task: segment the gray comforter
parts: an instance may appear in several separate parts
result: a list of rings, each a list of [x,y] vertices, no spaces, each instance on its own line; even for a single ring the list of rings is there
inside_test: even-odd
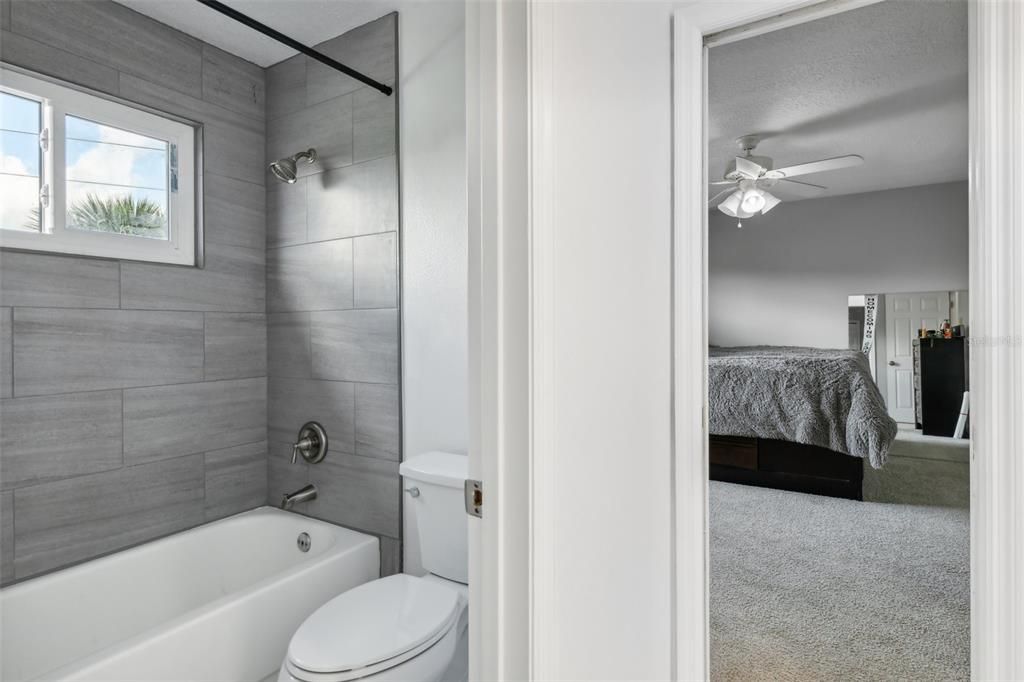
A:
[[[873,468],[881,468],[897,432],[897,425],[889,416],[882,397],[873,379],[865,356],[857,351],[788,347],[757,346],[753,347],[711,347],[709,351],[709,421],[711,434],[767,438],[808,444],[867,459]]]

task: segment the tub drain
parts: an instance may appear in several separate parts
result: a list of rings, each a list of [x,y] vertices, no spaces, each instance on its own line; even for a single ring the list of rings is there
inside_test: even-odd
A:
[[[300,551],[304,552],[308,552],[311,546],[311,539],[308,533],[303,532],[298,535],[297,540],[297,545]]]

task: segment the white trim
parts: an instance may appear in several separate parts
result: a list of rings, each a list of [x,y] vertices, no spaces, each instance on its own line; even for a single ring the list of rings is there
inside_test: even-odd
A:
[[[1024,679],[1024,534],[1024,355],[1024,180],[1017,157],[1024,141],[1024,2],[970,1],[970,121],[972,400],[972,677],[979,680]],[[767,0],[757,3],[702,3],[677,10],[674,16],[675,274],[676,581],[678,590],[676,616],[677,680],[707,679],[707,605],[693,585],[706,586],[706,486],[693,478],[704,474],[706,421],[698,432],[695,418],[705,406],[704,345],[683,321],[701,319],[706,330],[706,299],[703,290],[706,261],[705,158],[703,129],[705,93],[704,72],[693,63],[706,35],[806,6],[793,0]],[[699,288],[694,279],[698,271],[702,278]]]
[[[708,557],[706,531],[708,486],[705,394],[706,372],[706,235],[705,182],[706,152],[704,141],[706,54],[701,29],[677,14],[673,26],[673,101],[674,173],[673,212],[673,376],[674,524],[676,677],[681,680],[705,679],[708,674]],[[680,319],[696,322],[680,325]],[[700,94],[682,95],[695,89]]]
[[[554,672],[559,670],[557,630],[554,626],[558,611],[555,556],[557,537],[553,523],[559,486],[556,441],[557,420],[554,407],[556,391],[555,368],[555,320],[554,301],[555,271],[555,233],[554,198],[557,193],[551,109],[555,96],[554,70],[555,10],[552,3],[534,2],[530,4],[530,76],[531,80],[530,199],[531,324],[531,390],[532,446],[530,450],[531,577],[530,590],[530,679],[552,679]],[[533,523],[533,519],[544,519],[550,522]]]
[[[482,481],[484,500],[482,519],[470,523],[470,679],[526,679],[529,669],[529,569],[530,565],[529,470],[530,433],[529,388],[529,271],[521,266],[528,260],[528,83],[526,79],[528,4],[524,3],[466,3],[467,124],[469,247],[470,473]]]
[[[196,128],[173,118],[160,115],[21,69],[4,65],[0,70],[0,79],[5,89],[41,101],[50,134],[49,150],[44,154],[43,172],[50,189],[51,202],[43,215],[43,229],[39,232],[0,230],[0,246],[16,249],[187,265],[195,265],[196,227]],[[65,124],[66,114],[166,142],[177,149],[178,191],[172,191],[169,172],[167,198],[168,236],[166,240],[70,229],[66,229]]]
[[[971,1],[969,12],[970,259],[971,400],[972,678],[978,680],[1024,680],[1024,496],[1024,259],[1024,177],[1018,156],[1024,145],[1024,2]]]

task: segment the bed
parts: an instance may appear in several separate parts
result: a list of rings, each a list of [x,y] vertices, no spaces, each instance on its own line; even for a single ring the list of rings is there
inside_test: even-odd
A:
[[[729,347],[709,348],[709,468],[712,479],[862,500],[863,459],[874,468],[882,468],[898,427],[889,416],[864,355],[856,351],[773,346]]]

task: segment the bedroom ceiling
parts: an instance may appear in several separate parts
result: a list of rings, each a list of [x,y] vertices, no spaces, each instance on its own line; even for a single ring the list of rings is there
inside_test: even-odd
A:
[[[759,133],[763,138],[755,154],[773,157],[776,167],[848,154],[864,156],[864,165],[799,178],[830,188],[816,197],[841,195],[967,179],[967,6],[965,0],[889,0],[881,3],[711,49],[709,68],[709,173],[712,180],[721,179],[727,162],[739,152],[733,140],[742,134]],[[771,190],[790,201],[803,197]]]
[[[397,9],[397,0],[221,0],[227,5],[307,45],[313,46]],[[123,5],[263,67],[267,67],[295,55],[295,51],[192,0],[115,0]]]

